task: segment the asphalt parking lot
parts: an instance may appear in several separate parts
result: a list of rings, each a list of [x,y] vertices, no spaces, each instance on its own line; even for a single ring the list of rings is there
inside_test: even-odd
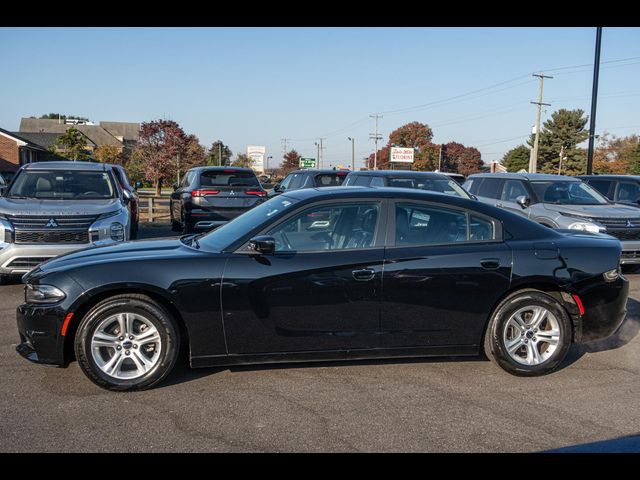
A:
[[[629,275],[632,285],[628,317],[614,337],[573,350],[563,370],[542,378],[517,378],[482,359],[447,359],[411,361],[381,361],[289,366],[191,370],[179,364],[166,382],[154,390],[136,393],[110,393],[93,385],[73,362],[66,370],[30,364],[16,354],[15,308],[22,301],[22,286],[16,283],[0,287],[0,451],[5,452],[189,452],[202,451],[213,452],[260,451],[277,452],[361,451],[368,452],[528,452],[554,449],[640,451],[640,275]],[[170,234],[167,228],[142,229],[143,236],[162,236]]]

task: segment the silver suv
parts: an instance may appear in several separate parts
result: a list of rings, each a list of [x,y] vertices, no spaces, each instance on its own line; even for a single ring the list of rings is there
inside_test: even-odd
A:
[[[55,256],[94,245],[107,244],[128,240],[130,228],[128,205],[131,196],[120,188],[111,166],[97,163],[63,161],[34,163],[22,166],[10,186],[0,199],[0,281],[5,275],[26,273],[41,263]]]
[[[640,211],[635,208],[612,203],[591,187],[577,178],[559,175],[539,174],[472,174],[463,185],[469,192],[477,196],[478,200],[519,214],[551,228],[579,230],[595,233],[606,233],[620,239],[622,246],[621,264],[640,264]]]

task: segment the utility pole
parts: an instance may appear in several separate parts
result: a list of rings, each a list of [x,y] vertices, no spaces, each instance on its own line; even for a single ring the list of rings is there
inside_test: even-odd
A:
[[[438,171],[442,171],[442,144],[440,144],[439,152],[439,156]]]
[[[562,144],[561,149],[559,156],[559,166],[558,175],[561,175],[562,169],[562,163],[563,159],[566,159],[566,157],[564,157],[564,147]]]
[[[282,145],[282,157],[283,161],[284,161],[286,153],[287,153],[287,144],[289,139],[285,138],[283,138],[281,139]]]
[[[374,170],[377,170],[377,162],[378,140],[382,140],[382,136],[378,134],[378,119],[383,117],[382,115],[374,114],[368,116],[375,119],[375,133],[369,135],[369,139],[373,139],[375,144],[374,157]]]
[[[596,109],[597,103],[598,83],[599,77],[600,57],[601,45],[602,27],[597,27],[596,36],[596,43],[593,80],[590,122],[588,147],[587,170],[588,175],[592,174],[594,148],[595,131]]]
[[[317,147],[317,158],[318,164],[317,168],[322,168],[322,163],[323,149],[326,147],[323,147],[323,140],[326,139],[322,137],[320,138],[319,139],[319,144],[318,142],[314,142]]]
[[[350,140],[352,145],[352,153],[351,170],[355,170],[355,138],[352,137],[348,137],[348,140]]]
[[[219,166],[222,166],[222,142],[220,142],[219,145],[219,162]]]
[[[539,95],[538,102],[529,102],[538,105],[536,124],[534,145],[530,156],[529,169],[529,173],[536,173],[537,169],[537,162],[541,115],[541,109],[543,105],[550,106],[550,104],[544,103],[542,102],[543,94],[543,82],[545,78],[554,78],[551,76],[546,76],[543,74],[534,74],[532,75],[539,78]]]

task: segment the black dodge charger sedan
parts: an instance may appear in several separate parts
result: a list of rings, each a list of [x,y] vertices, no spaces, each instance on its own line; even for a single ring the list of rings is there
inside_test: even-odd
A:
[[[64,366],[75,357],[85,374],[100,387],[116,390],[141,390],[161,382],[173,368],[180,346],[187,346],[192,367],[301,361],[486,354],[510,373],[527,376],[549,373],[560,366],[571,343],[610,336],[625,316],[628,282],[619,271],[620,241],[606,235],[572,231],[554,231],[515,214],[473,200],[416,190],[392,188],[339,187],[297,190],[275,197],[210,233],[90,248],[49,260],[25,276],[25,303],[16,310],[21,341],[16,351],[33,362]]]

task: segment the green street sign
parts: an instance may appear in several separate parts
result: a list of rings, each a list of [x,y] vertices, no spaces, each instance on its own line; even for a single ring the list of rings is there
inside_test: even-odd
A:
[[[316,159],[314,158],[307,158],[301,157],[299,160],[299,167],[302,168],[315,168],[316,164]]]

